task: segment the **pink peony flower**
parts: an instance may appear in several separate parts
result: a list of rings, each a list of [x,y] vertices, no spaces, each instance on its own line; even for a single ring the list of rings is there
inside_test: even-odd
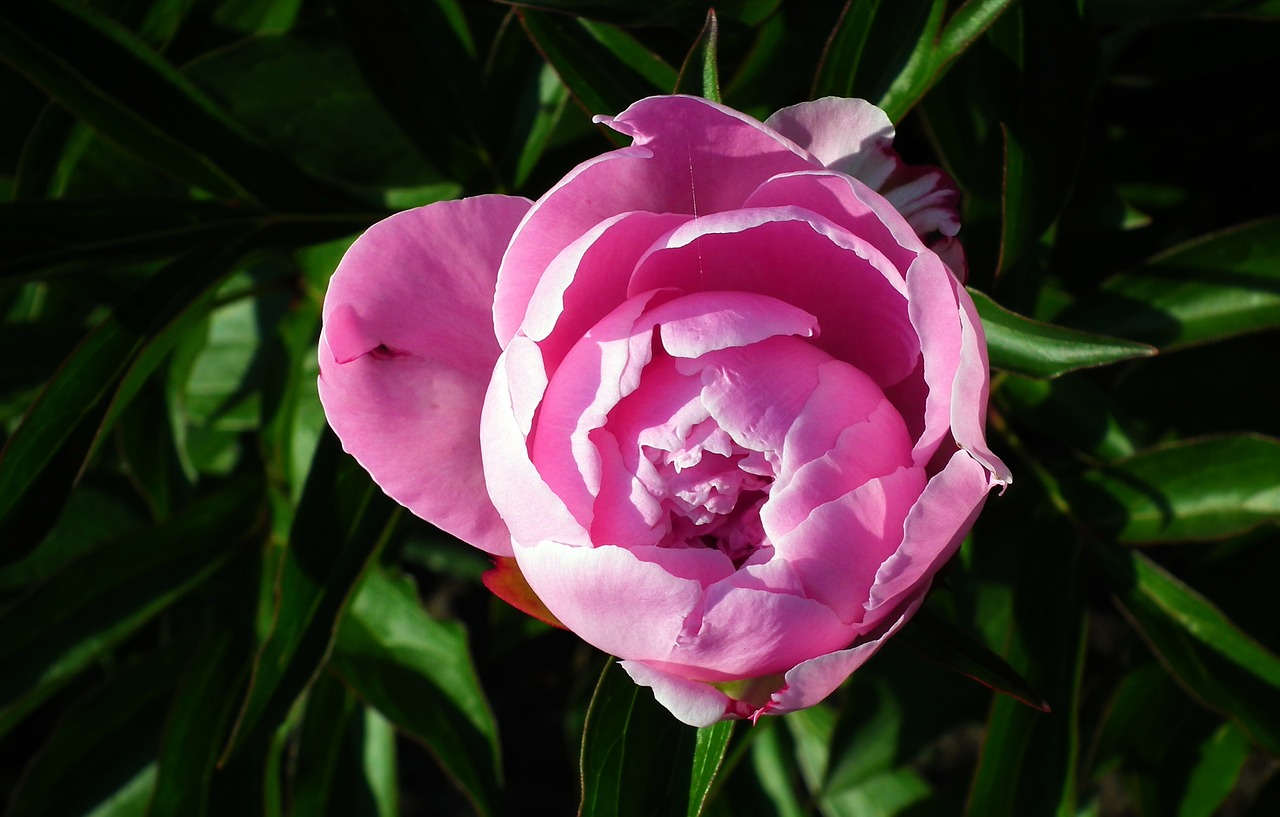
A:
[[[891,146],[893,129],[883,112],[864,101],[829,98],[785,108],[763,123],[702,98],[651,97],[600,121],[634,142],[582,163],[536,202],[497,195],[440,203],[391,216],[358,238],[333,276],[324,309],[319,390],[329,421],[345,446],[391,497],[445,530],[500,558],[489,587],[522,608],[563,625],[607,653],[681,720],[692,725],[798,710],[824,699],[914,613],[935,574],[954,553],[992,488],[1010,477],[983,439],[989,381],[984,338],[973,304],[963,288],[956,187],[940,169],[906,167]]]

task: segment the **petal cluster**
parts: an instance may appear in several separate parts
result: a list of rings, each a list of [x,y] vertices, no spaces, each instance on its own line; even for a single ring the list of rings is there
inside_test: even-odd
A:
[[[581,164],[538,201],[493,196],[443,203],[393,216],[359,238],[334,275],[325,307],[319,388],[330,422],[349,450],[393,498],[451,533],[517,566],[541,611],[611,655],[680,719],[695,725],[804,708],[827,696],[915,611],[934,574],[954,552],[992,488],[1010,480],[983,438],[988,376],[981,325],[963,286],[956,188],[939,169],[907,167],[892,149],[892,128],[881,111],[863,101],[830,98],[786,108],[763,123],[699,97],[652,97],[603,122],[634,142]]]

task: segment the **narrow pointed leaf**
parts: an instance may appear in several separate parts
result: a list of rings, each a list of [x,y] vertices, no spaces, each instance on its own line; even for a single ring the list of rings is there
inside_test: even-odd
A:
[[[1073,503],[1090,524],[1115,536],[1120,542],[1140,543],[1211,540],[1231,536],[1261,525],[1280,523],[1280,440],[1248,433],[1183,441],[1144,451],[1111,466],[1088,474],[1077,484],[1068,486]]]
[[[363,209],[347,195],[294,169],[284,157],[273,155],[163,59],[130,32],[83,5],[49,2],[6,4],[0,11],[0,56],[47,91],[53,98],[108,138],[175,177],[223,197],[253,199],[281,209]]]
[[[1006,309],[981,292],[968,288],[983,322],[992,366],[1030,377],[1053,378],[1072,371],[1155,354],[1156,349],[1146,344],[1079,331],[1036,321]]]
[[[920,611],[897,639],[924,657],[1039,711],[1048,713],[1049,705],[1009,663],[982,644],[978,639],[944,617],[926,608]]]
[[[698,729],[695,743],[687,817],[698,817],[702,814],[723,761],[736,723],[732,721],[722,721],[710,726]]]
[[[154,786],[156,752],[174,679],[191,645],[180,642],[146,656],[113,675],[93,693],[68,710],[47,744],[33,758],[10,800],[6,814],[16,817],[68,817],[90,813],[106,804],[123,801],[145,805]]]
[[[673,87],[672,92],[702,96],[714,102],[722,102],[721,97],[717,58],[717,48],[719,33],[719,27],[714,9],[710,9],[702,29],[687,53]]]
[[[612,115],[620,112],[638,99],[670,90],[652,84],[645,76],[626,65],[618,56],[594,38],[581,22],[575,19],[522,7],[518,12],[524,28],[534,45],[553,68],[584,111],[590,115]]]
[[[889,116],[892,121],[898,122],[946,72],[954,61],[1012,4],[1013,0],[970,0],[964,4],[943,25],[942,16],[947,4],[941,0],[933,0],[926,25],[917,42],[914,50],[895,81],[877,103]]]
[[[696,730],[677,721],[654,700],[651,691],[639,687],[610,659],[601,675],[588,710],[581,750],[581,772],[582,794],[579,817],[628,817],[632,815],[669,815],[683,817],[688,814],[692,761],[696,740]]]
[[[262,522],[261,482],[245,479],[179,513],[160,526],[121,541],[110,543],[71,563],[38,588],[6,608],[0,620],[0,661],[6,669],[0,677],[0,735],[8,731],[14,724],[97,659],[227,562],[236,553],[236,545],[252,538]]]
[[[1192,696],[1211,709],[1233,718],[1260,744],[1273,754],[1280,752],[1280,659],[1244,633],[1210,602],[1137,551],[1097,543],[1093,551],[1117,603],[1165,667]]]
[[[497,814],[501,779],[497,727],[477,678],[463,630],[457,623],[436,621],[420,605],[413,583],[394,579],[380,568],[368,571],[340,625],[331,667],[365,701],[402,730],[424,743],[483,816]]]
[[[1161,254],[1137,269],[1119,274],[1105,282],[1099,291],[1064,313],[1063,319],[1080,328],[1123,336],[1165,348],[1177,348],[1280,327],[1280,217],[1271,217],[1198,238]]]
[[[248,743],[256,743],[276,730],[297,698],[303,694],[319,672],[331,648],[337,624],[350,595],[369,562],[391,532],[398,517],[395,506],[348,456],[342,453],[337,438],[327,431],[319,445],[289,536],[289,542],[280,565],[270,632],[258,649],[250,685],[222,762]]]

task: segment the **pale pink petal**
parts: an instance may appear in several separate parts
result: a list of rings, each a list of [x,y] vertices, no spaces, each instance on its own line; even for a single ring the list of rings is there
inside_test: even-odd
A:
[[[492,332],[490,310],[499,260],[514,228],[531,204],[526,200],[498,195],[439,203],[397,214],[371,227],[349,250],[332,278],[325,301],[318,390],[330,424],[343,443],[386,493],[416,514],[473,545],[496,554],[510,554],[508,531],[486,495],[479,444],[481,404],[492,369],[500,351]]]
[[[661,563],[642,560],[625,548],[613,546],[577,547],[548,541],[529,546],[516,544],[515,555],[528,582],[549,609],[564,625],[589,643],[606,652],[627,659],[665,660],[670,657],[686,624],[686,620],[699,614],[705,592],[697,575],[687,578],[675,575]],[[707,566],[681,562],[684,568],[697,571]]]
[[[930,480],[906,518],[901,546],[879,568],[869,592],[865,593],[867,614],[863,625],[873,627],[900,605],[902,600],[924,590],[932,577],[954,554],[982,507],[991,488],[989,473],[966,451],[956,451],[942,471]]]
[[[637,685],[651,688],[657,701],[683,723],[699,728],[711,725],[723,719],[732,702],[725,693],[705,683],[694,681],[654,668],[641,661],[623,661],[618,665],[624,669]]]
[[[619,214],[635,211],[700,215],[738,207],[745,197],[766,179],[778,173],[814,167],[814,161],[801,150],[741,113],[697,97],[665,96],[641,100],[617,116],[598,120],[635,139],[634,146],[601,155],[578,166],[537,202],[517,230],[501,266],[493,322],[503,347],[521,325],[540,276],[561,251],[600,223]]]
[[[826,97],[780,109],[763,123],[810,152],[827,168],[847,174],[862,181],[873,189],[879,190],[902,163],[892,146],[895,130],[887,115],[879,108],[865,100],[830,97]]]
[[[812,153],[825,167],[857,178],[882,195],[899,211],[920,237],[947,245],[947,262],[959,277],[964,278],[963,255],[951,253],[945,239],[959,232],[959,190],[948,175],[936,167],[907,165],[893,148],[894,128],[883,111],[864,100],[828,97],[782,109],[764,123]]]
[[[902,276],[878,249],[813,213],[794,206],[733,211],[700,218],[675,230],[639,263],[629,289],[632,294],[664,286],[689,291],[740,291],[760,293],[793,305],[816,317],[822,332],[813,344],[865,371],[884,389],[910,375],[919,356],[918,340],[907,319],[907,306]]]
[[[845,646],[854,632],[825,604],[805,597],[759,588],[757,580],[743,570],[709,588],[699,627],[686,627],[677,647],[666,661],[686,668],[683,674],[696,680],[741,679],[784,672],[800,662]]]
[[[571,544],[589,544],[590,540],[586,529],[569,511],[562,500],[549,488],[529,458],[525,429],[521,428],[513,402],[506,352],[495,366],[483,406],[480,427],[480,447],[489,496],[510,532],[510,538],[515,542],[531,543],[551,539]]]
[[[638,323],[643,326],[656,325],[665,351],[674,357],[693,358],[722,349],[746,346],[771,337],[782,335],[813,337],[819,332],[816,319],[804,310],[770,297],[748,292],[697,292],[659,305],[643,316]]]
[[[772,696],[771,702],[765,706],[760,714],[783,714],[816,705],[838,688],[853,672],[864,664],[916,611],[925,597],[923,592],[901,606],[893,623],[847,649],[821,656],[799,664],[785,674],[785,687]]]
[[[800,577],[808,596],[829,606],[842,621],[852,625],[863,621],[865,600],[880,568],[896,551],[901,541],[904,521],[925,486],[925,477],[920,469],[904,467],[888,475],[870,480],[836,499],[813,507],[809,514],[787,534],[774,541],[775,559],[787,559]]]
[[[962,340],[958,298],[959,284],[935,256],[924,254],[919,257],[907,272],[908,306],[911,322],[919,336],[923,357],[923,378],[927,388],[923,411],[924,426],[915,444],[914,460],[919,466],[929,462],[940,445],[950,435],[954,385],[962,356]]]
[[[629,212],[610,218],[594,226],[555,257],[537,282],[521,331],[539,344],[548,371],[554,371],[572,346],[593,326],[627,298],[627,287],[635,265],[656,240],[688,220],[692,216],[666,213]]]
[[[882,252],[900,273],[905,271],[925,246],[910,225],[894,206],[860,180],[839,172],[823,170],[810,170],[776,176],[765,182],[747,198],[744,207],[767,207],[800,206],[847,230],[850,234],[870,243]]]
[[[961,338],[960,361],[953,392],[951,423],[954,437],[957,443],[971,454],[991,472],[993,484],[1008,485],[1011,481],[1011,473],[1005,464],[989,450],[985,438],[989,373],[986,341],[981,322],[971,296],[961,287],[957,286],[956,292],[960,307]]]

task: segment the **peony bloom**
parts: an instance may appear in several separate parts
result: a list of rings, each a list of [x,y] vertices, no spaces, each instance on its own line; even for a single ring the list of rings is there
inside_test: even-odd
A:
[[[348,450],[388,494],[419,516],[500,559],[489,586],[517,605],[554,620],[607,653],[681,720],[692,725],[803,709],[824,699],[917,610],[933,576],[954,553],[992,488],[1010,479],[983,439],[989,375],[982,327],[965,289],[955,186],[939,169],[906,167],[892,148],[893,129],[882,111],[861,100],[827,98],[782,109],[763,123],[700,97],[651,97],[602,122],[634,142],[582,163],[536,202],[497,195],[440,203],[391,216],[358,238],[333,276],[324,308],[319,389],[329,421]]]

